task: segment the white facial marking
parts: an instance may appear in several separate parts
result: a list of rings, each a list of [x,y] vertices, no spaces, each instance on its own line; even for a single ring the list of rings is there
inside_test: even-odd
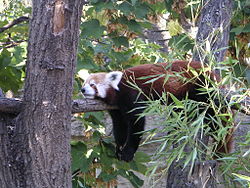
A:
[[[97,87],[98,95],[99,97],[104,98],[107,96],[107,91],[109,87],[108,84],[97,84],[96,87]]]
[[[111,72],[106,75],[105,82],[110,84],[114,89],[119,90],[118,85],[120,82],[122,78],[123,73],[119,71],[115,71]]]
[[[95,97],[96,93],[96,91],[89,85],[91,84],[85,84],[83,88],[81,89],[84,89],[84,93],[83,94],[86,98],[90,98],[93,99]]]

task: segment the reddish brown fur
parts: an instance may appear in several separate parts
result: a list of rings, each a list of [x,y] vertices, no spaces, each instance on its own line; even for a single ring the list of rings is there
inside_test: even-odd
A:
[[[174,61],[170,67],[169,63],[147,64],[142,65],[130,68],[125,70],[122,82],[124,83],[131,82],[135,84],[142,89],[142,90],[147,96],[152,95],[157,98],[157,95],[160,95],[164,92],[168,92],[174,95],[179,98],[183,98],[187,92],[191,92],[195,89],[194,84],[198,78],[193,79],[194,76],[190,69],[191,68],[199,73],[202,68],[202,64],[199,62],[192,62],[188,63],[185,61]],[[165,76],[159,77],[155,82],[144,84],[146,82],[157,77],[152,77],[144,79],[139,78],[155,75],[164,75]],[[210,73],[211,78],[214,78],[215,76],[214,72]],[[165,81],[166,76],[171,76],[166,80]],[[190,81],[184,80],[186,78]],[[180,76],[176,75],[180,73]],[[158,93],[152,91],[154,90]]]
[[[86,79],[85,83],[89,83],[90,80],[94,80],[96,84],[97,83],[101,83],[105,81],[105,77],[107,73],[103,72],[99,72],[98,74],[91,74],[87,80]]]

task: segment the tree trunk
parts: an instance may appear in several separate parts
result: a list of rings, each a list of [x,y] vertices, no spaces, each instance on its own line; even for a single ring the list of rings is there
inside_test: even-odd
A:
[[[184,170],[182,165],[180,165],[180,162],[174,162],[169,169],[168,178],[166,185],[167,188],[217,188],[217,184],[215,176],[217,171],[217,165],[216,161],[208,161],[204,162],[199,162],[195,163],[194,168],[191,174],[189,174],[190,168],[191,167],[186,167]]]
[[[209,56],[215,58],[215,62],[220,62],[224,60],[225,53],[228,46],[230,29],[230,24],[232,13],[232,0],[205,0],[204,5],[202,9],[198,27],[198,32],[196,37],[196,41],[195,52],[193,56],[193,60],[207,63],[210,59]]]
[[[27,65],[24,96],[23,100],[25,105],[22,111],[15,120],[15,125],[11,139],[11,146],[8,150],[2,145],[0,149],[0,156],[4,158],[8,157],[13,160],[3,159],[0,164],[1,169],[0,178],[0,182],[8,182],[0,185],[3,188],[11,188],[15,187],[32,188],[56,188],[60,187],[71,188],[71,172],[70,168],[71,164],[70,155],[70,126],[72,101],[71,99],[73,87],[74,72],[76,61],[76,54],[78,41],[80,17],[82,12],[82,5],[83,1],[75,0],[65,1],[67,0],[33,0],[33,9],[30,24]],[[6,135],[1,134],[0,138],[4,143],[9,141]],[[0,128],[4,127],[2,123]],[[3,171],[2,167],[6,168]]]
[[[0,149],[0,184],[2,188],[12,187],[16,187],[14,182],[12,180],[13,174],[15,173],[13,168],[10,168],[11,162],[12,160],[10,155],[9,154],[10,152],[8,151],[12,148],[10,147],[11,143],[11,138],[10,140],[11,132],[11,122],[15,116],[5,113],[0,113],[0,144],[1,142]],[[4,98],[1,88],[0,89],[0,98]]]
[[[202,9],[200,19],[198,32],[196,38],[197,44],[196,48],[196,52],[194,53],[193,60],[208,63],[209,55],[213,55],[216,61],[223,61],[226,50],[225,49],[228,45],[231,14],[232,14],[232,0],[206,0]],[[197,188],[205,187],[208,188],[217,188],[219,185],[216,179],[218,177],[217,170],[217,161],[211,161],[201,162],[197,160],[190,174],[190,167],[186,167],[183,171],[183,161],[175,162],[171,164],[167,178],[167,188],[190,188],[188,187]],[[203,140],[202,141],[203,143],[207,143],[209,137],[202,136]],[[208,54],[209,48],[212,54]],[[187,153],[190,148],[186,148]]]

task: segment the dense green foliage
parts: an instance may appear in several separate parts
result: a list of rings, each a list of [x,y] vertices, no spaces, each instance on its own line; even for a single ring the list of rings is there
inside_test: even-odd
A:
[[[17,92],[22,86],[24,74],[24,68],[27,51],[28,29],[28,22],[23,22],[0,33],[0,87],[5,91],[12,90],[10,91]],[[5,8],[0,14],[0,29],[7,24],[21,16],[31,13],[31,8],[23,4],[22,1],[16,1],[12,3],[5,7]]]
[[[180,12],[184,12],[187,19],[193,24],[197,23],[202,6],[201,1],[185,0],[181,1],[165,0],[129,0],[113,1],[91,0],[84,7],[81,25],[81,32],[79,42],[74,99],[80,97],[79,91],[83,81],[81,71],[94,72],[116,70],[145,63],[152,63],[191,58],[194,44],[194,37],[182,27]],[[134,187],[140,187],[144,182],[135,175],[134,171],[153,176],[163,156],[168,160],[164,162],[170,165],[173,160],[184,159],[185,166],[193,163],[195,159],[199,158],[204,149],[200,146],[195,138],[200,131],[210,134],[204,122],[204,113],[207,108],[204,104],[198,104],[193,101],[187,100],[180,101],[172,96],[174,103],[168,107],[159,105],[160,101],[150,102],[150,106],[143,115],[152,115],[157,114],[163,118],[164,130],[155,129],[147,131],[149,136],[145,143],[156,142],[161,143],[154,156],[151,168],[147,169],[146,165],[150,160],[146,154],[138,152],[132,162],[126,163],[115,159],[113,139],[105,134],[105,126],[102,121],[105,116],[102,112],[78,114],[77,119],[83,123],[85,139],[78,141],[72,141],[72,163],[73,183],[74,187],[92,187],[116,184],[115,180],[119,174],[128,179]],[[245,92],[249,66],[246,60],[250,55],[249,45],[250,27],[250,5],[248,0],[234,0],[234,13],[230,36],[230,46],[226,60],[223,64],[223,84],[235,85],[235,80],[239,91]],[[28,29],[28,22],[22,22],[0,33],[0,87],[6,92],[10,90],[16,93],[22,88],[25,75],[25,63],[27,51]],[[161,46],[143,37],[145,31],[153,28],[152,23],[156,23],[162,14],[168,15],[166,27],[170,34],[168,41],[169,49],[167,54],[160,51]],[[0,28],[21,16],[30,14],[32,7],[20,0],[14,0],[5,5],[0,14]],[[250,151],[243,150],[220,159],[225,163],[223,171],[230,175],[239,171],[247,171],[250,167],[248,163]],[[166,136],[152,140],[154,134],[158,132],[172,132]],[[223,127],[218,131],[216,140],[220,140],[225,133],[227,128]],[[184,145],[195,145],[191,153],[183,153]],[[221,114],[210,120],[218,123],[224,117],[231,114]],[[250,133],[242,144],[243,148],[250,144]],[[173,150],[171,146],[180,142],[183,143]],[[211,102],[217,112],[223,107],[215,105]],[[210,92],[212,88],[206,88],[206,92]],[[166,95],[161,100],[166,103]],[[213,147],[208,148],[213,155]],[[212,89],[216,91],[217,85]],[[175,113],[174,109],[181,113]],[[202,113],[200,109],[205,109]]]

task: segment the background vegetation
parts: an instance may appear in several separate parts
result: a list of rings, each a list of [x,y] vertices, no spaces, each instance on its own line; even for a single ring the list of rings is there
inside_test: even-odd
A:
[[[94,72],[116,70],[145,63],[168,62],[177,59],[189,60],[192,56],[195,39],[195,32],[203,2],[190,0],[139,0],[109,1],[91,0],[84,7],[81,25],[81,32],[78,50],[78,61],[76,73],[74,98],[80,98],[79,91],[82,84],[85,71]],[[78,114],[75,117],[84,123],[86,139],[82,141],[72,141],[72,163],[73,183],[74,187],[87,187],[101,185],[115,185],[115,181],[118,175],[125,177],[136,187],[140,187],[144,182],[135,175],[134,170],[143,174],[154,174],[157,165],[152,165],[149,170],[145,164],[151,160],[145,153],[138,152],[132,162],[128,163],[117,160],[114,155],[114,147],[112,138],[105,135],[105,126],[102,121],[104,116],[102,112]],[[12,91],[16,96],[20,95],[25,75],[25,65],[27,49],[28,31],[28,22],[22,22],[6,30],[1,29],[21,16],[29,16],[31,12],[29,1],[14,0],[0,2],[3,4],[0,17],[0,86],[5,92]],[[167,107],[157,105],[159,101],[149,103],[151,107],[144,111],[146,115],[156,114],[169,118],[165,120],[166,129],[160,131],[172,131],[173,137],[177,134],[172,130],[184,130],[175,141],[171,136],[152,141],[162,143],[152,158],[156,161],[151,164],[155,164],[163,156],[168,156],[167,163],[177,159],[184,159],[185,164],[192,164],[202,150],[195,147],[189,155],[183,152],[184,145],[194,142],[193,138],[199,131],[204,129],[202,117],[199,110],[191,116],[189,112],[196,112],[198,105],[188,100],[180,101],[176,99],[172,105]],[[250,51],[249,47],[250,29],[250,2],[246,0],[234,0],[234,10],[231,24],[230,39],[227,56],[222,64],[223,75],[224,79],[223,84],[228,84],[233,88],[243,93],[249,92],[247,88],[250,82]],[[240,148],[237,152],[220,159],[224,162],[222,171],[228,175],[227,177],[232,177],[232,173],[249,172],[249,156],[250,150]],[[162,46],[144,36],[147,30],[155,32],[167,32],[169,37],[164,40],[168,44],[167,53],[162,51]],[[162,18],[166,20],[165,30],[155,31],[154,26]],[[181,139],[185,144],[178,146],[174,152],[169,152],[170,146]],[[250,134],[248,133],[240,146],[245,147],[250,144]],[[170,110],[177,107],[183,113],[175,114]],[[185,125],[191,125],[193,126],[186,129]],[[154,133],[158,130],[152,130],[148,133]],[[225,130],[221,129],[221,137]],[[177,118],[179,123],[175,124]]]

